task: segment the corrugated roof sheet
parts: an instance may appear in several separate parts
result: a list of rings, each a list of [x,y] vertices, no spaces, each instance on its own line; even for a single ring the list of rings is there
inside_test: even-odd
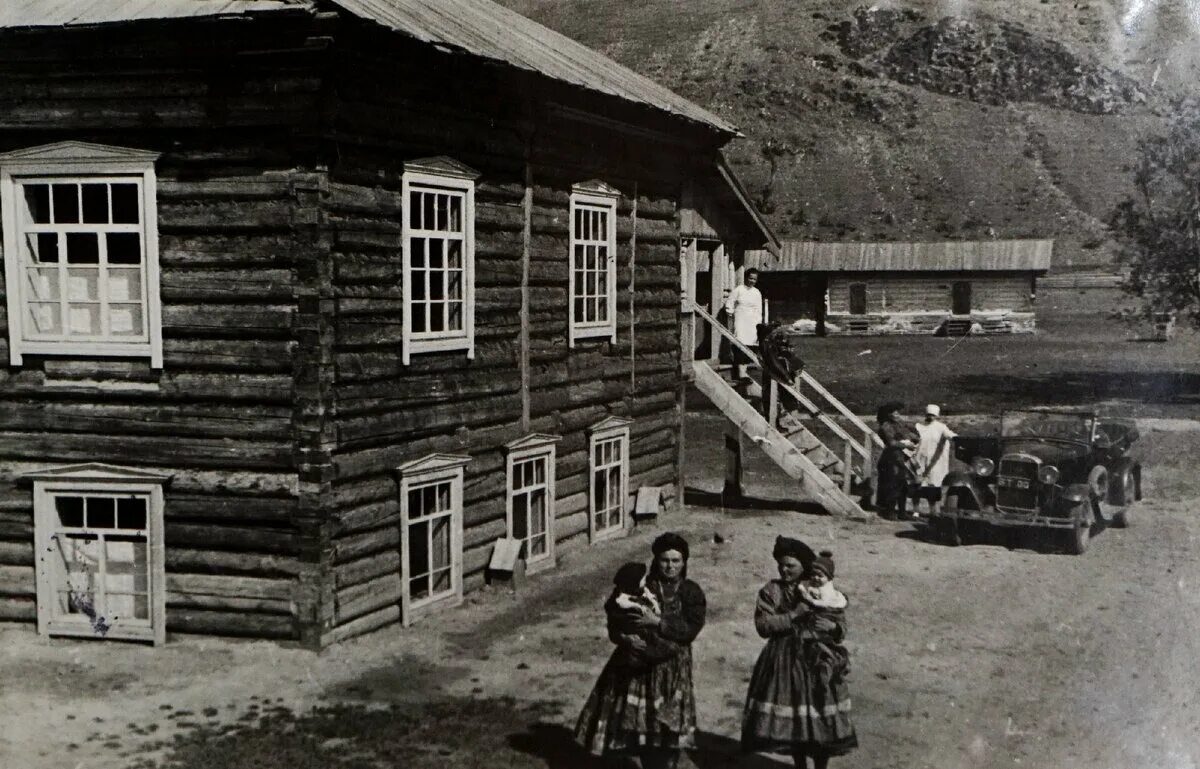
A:
[[[356,15],[426,42],[455,47],[479,57],[499,61],[575,85],[653,107],[709,126],[725,133],[736,134],[737,129],[719,117],[651,80],[576,42],[490,0],[331,0]]]
[[[722,133],[737,135],[737,129],[719,117],[649,79],[576,42],[490,0],[322,0],[356,16],[425,42],[458,49],[472,55],[539,73],[553,79],[648,106],[708,126]],[[0,0],[0,28],[92,25],[125,21],[228,15],[312,7],[312,0]]]
[[[1050,268],[1054,240],[957,241],[916,243],[839,243],[804,241],[785,241],[778,256],[761,258],[762,269],[784,271],[855,272],[927,271],[1044,271]]]
[[[253,12],[265,12],[297,8],[295,0],[0,0],[0,28],[18,28],[91,25],[140,20],[181,18],[205,16],[236,15]]]

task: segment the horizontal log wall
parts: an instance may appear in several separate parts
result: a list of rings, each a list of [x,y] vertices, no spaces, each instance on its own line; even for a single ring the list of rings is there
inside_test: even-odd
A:
[[[952,284],[961,280],[972,284],[972,311],[1000,311],[1029,312],[1033,310],[1031,298],[1032,282],[1030,274],[1022,273],[989,274],[985,273],[926,273],[906,275],[883,275],[868,273],[860,277],[852,274],[831,276],[829,280],[829,312],[834,313],[849,313],[849,288],[853,284],[865,283],[867,287],[867,313],[898,312],[952,312]]]
[[[66,139],[161,151],[157,166],[164,368],[151,371],[149,361],[26,356],[24,366],[0,370],[0,618],[34,620],[32,489],[17,476],[34,468],[94,461],[173,474],[165,496],[167,631],[299,639],[302,605],[313,602],[299,590],[299,579],[313,569],[309,533],[297,524],[295,368],[308,341],[299,323],[298,300],[313,258],[308,236],[297,237],[312,216],[297,198],[315,177],[292,169],[312,167],[317,145],[310,137],[320,113],[322,79],[311,54],[303,53],[311,22],[290,19],[252,31],[242,24],[205,22],[6,37],[0,47],[0,152]],[[0,356],[8,357],[7,320],[0,295]],[[268,38],[279,52],[263,50]]]
[[[339,48],[338,156],[325,205],[333,235],[334,291],[337,298],[335,406],[337,442],[331,510],[336,626],[325,640],[339,640],[399,619],[401,534],[396,466],[435,451],[470,454],[464,481],[464,581],[467,591],[481,585],[493,542],[506,534],[505,444],[532,432],[559,433],[555,538],[569,546],[587,532],[588,426],[612,414],[632,417],[632,486],[672,484],[678,455],[675,391],[679,376],[677,209],[681,159],[661,150],[644,156],[623,136],[550,120],[526,96],[532,89],[502,78],[493,70],[468,69],[461,57],[401,50],[388,61],[351,52],[371,49],[361,45]],[[475,360],[460,352],[414,354],[407,367],[401,361],[402,284],[400,177],[404,160],[445,155],[476,169]],[[583,341],[567,349],[569,195],[572,184],[598,178],[621,189],[617,226],[618,341]],[[630,256],[635,233],[633,190],[637,189],[636,280],[631,294]],[[521,340],[523,280],[528,301],[527,343]],[[531,179],[528,242],[526,238],[526,175]],[[532,387],[523,393],[522,360]],[[439,73],[439,77],[412,78],[412,71]],[[403,94],[390,87],[397,83],[412,84]]]

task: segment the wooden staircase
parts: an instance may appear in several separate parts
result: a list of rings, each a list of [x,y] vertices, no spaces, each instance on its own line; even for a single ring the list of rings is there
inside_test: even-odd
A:
[[[880,438],[808,373],[803,371],[794,382],[770,381],[769,401],[772,405],[766,414],[741,394],[707,361],[694,361],[693,372],[695,385],[739,430],[756,444],[790,477],[798,481],[806,495],[818,502],[832,515],[864,519],[870,517],[855,500],[854,492],[869,486],[873,473],[875,452],[883,447]],[[703,308],[693,305],[694,316],[701,319],[758,365],[757,357]],[[785,397],[798,407],[794,410],[779,413],[779,402]],[[817,398],[829,404],[832,415],[818,406]],[[842,453],[835,452],[829,445],[842,444]],[[851,435],[851,430],[862,437],[861,442]]]

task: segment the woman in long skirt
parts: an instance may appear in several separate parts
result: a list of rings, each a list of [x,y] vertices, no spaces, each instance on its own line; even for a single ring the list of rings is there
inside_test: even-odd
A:
[[[915,428],[902,421],[899,414],[904,405],[898,402],[890,402],[881,406],[877,413],[878,433],[884,444],[877,466],[877,507],[882,517],[898,519],[904,518],[908,493],[909,475],[907,467],[908,450],[914,449],[919,438]]]
[[[792,754],[797,769],[805,769],[810,758],[814,769],[825,769],[831,757],[842,755],[858,747],[851,716],[851,702],[846,682],[848,656],[841,644],[845,634],[844,616],[838,612],[818,611],[804,600],[799,583],[816,559],[811,549],[799,540],[778,537],[773,553],[780,577],[766,584],[759,592],[755,615],[756,630],[768,642],[755,663],[743,715],[742,744],[744,751]],[[843,664],[829,668],[827,650],[834,649]]]
[[[642,631],[655,634],[655,641],[665,641],[674,653],[664,659],[646,659],[646,641],[637,634],[618,632],[610,621],[610,638],[617,646],[598,678],[576,725],[576,739],[593,754],[607,756],[636,755],[644,769],[674,769],[682,750],[695,747],[696,709],[693,682],[691,644],[705,625],[706,599],[698,584],[686,578],[689,544],[677,534],[667,532],[656,539],[652,547],[654,557],[646,585],[657,598],[660,614],[643,608]],[[630,650],[641,655],[646,664],[629,665]]]

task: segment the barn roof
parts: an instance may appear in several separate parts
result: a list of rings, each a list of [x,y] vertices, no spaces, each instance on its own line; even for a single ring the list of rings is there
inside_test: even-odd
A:
[[[1050,267],[1054,240],[1023,240],[962,241],[903,243],[892,242],[870,243],[839,243],[804,241],[785,241],[778,256],[761,258],[760,268],[776,271],[865,272],[931,271],[1046,271]]]
[[[704,125],[724,135],[738,135],[737,129],[723,119],[649,79],[576,42],[490,0],[3,0],[0,4],[0,28],[21,28],[95,25],[139,20],[238,15],[303,10],[313,11],[318,6],[336,6],[353,15],[418,40],[537,73],[562,82],[640,104]]]

